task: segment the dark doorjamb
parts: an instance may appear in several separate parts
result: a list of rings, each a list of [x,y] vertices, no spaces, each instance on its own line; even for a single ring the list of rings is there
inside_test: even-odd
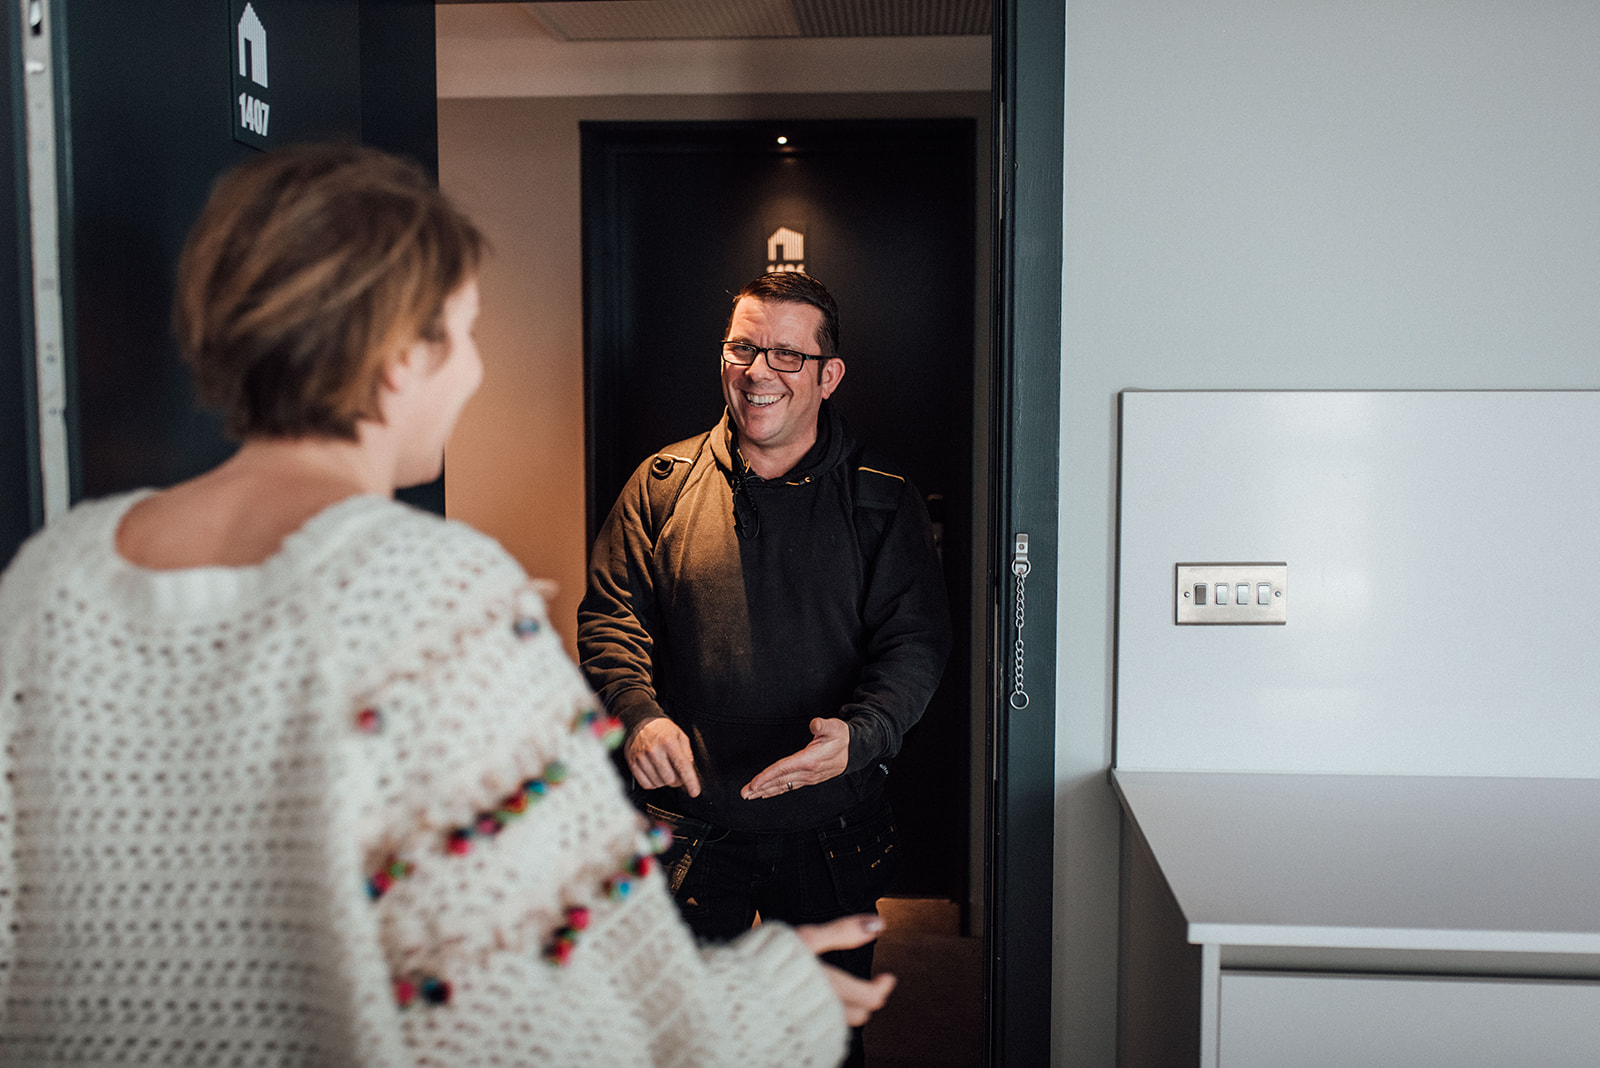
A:
[[[0,167],[0,212],[0,361],[0,569],[6,565],[23,540],[43,523],[43,489],[39,465],[31,252],[30,216],[27,206],[27,157],[22,92],[22,51],[18,5],[12,3],[8,12],[0,13],[0,42],[6,51],[0,79],[0,144],[5,146]]]
[[[991,593],[995,610],[991,650],[993,783],[986,868],[990,881],[987,958],[989,1065],[1015,1068],[1050,1064],[1053,874],[1054,824],[1055,679],[1058,518],[1065,30],[1065,0],[996,0],[994,33],[995,227],[995,339],[991,519]],[[1018,597],[1011,559],[1013,536],[1022,532],[1030,538],[1025,607],[1026,707],[1017,710],[1012,702]]]

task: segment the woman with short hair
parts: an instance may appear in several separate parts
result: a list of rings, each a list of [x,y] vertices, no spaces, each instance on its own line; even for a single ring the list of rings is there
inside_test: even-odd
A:
[[[180,485],[84,503],[28,542],[0,582],[0,720],[7,774],[0,786],[0,1063],[104,1062],[223,1065],[826,1065],[843,1055],[846,1030],[882,1003],[892,979],[866,983],[817,964],[814,952],[864,943],[874,933],[861,918],[798,931],[768,924],[729,947],[696,948],[652,864],[664,840],[627,805],[604,749],[618,731],[595,707],[524,571],[490,538],[394,502],[393,490],[437,478],[448,433],[483,375],[473,333],[483,238],[414,165],[359,146],[304,146],[255,158],[220,179],[180,259],[174,326],[202,401],[218,409],[240,446],[227,462]]]

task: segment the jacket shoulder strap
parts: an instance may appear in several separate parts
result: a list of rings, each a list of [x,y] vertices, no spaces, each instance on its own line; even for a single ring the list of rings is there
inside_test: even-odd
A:
[[[652,545],[656,542],[661,530],[672,513],[689,475],[710,435],[708,431],[700,435],[675,443],[657,453],[651,463],[647,485],[647,491],[650,513],[647,520],[647,531]]]

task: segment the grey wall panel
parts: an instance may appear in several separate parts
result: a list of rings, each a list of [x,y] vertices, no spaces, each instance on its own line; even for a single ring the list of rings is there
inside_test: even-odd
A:
[[[1600,492],[1600,392],[1591,391],[1133,392],[1123,396],[1117,766],[1140,769],[1445,775],[1592,776],[1600,765],[1600,724],[1594,716],[1594,693],[1600,689],[1599,624],[1600,578],[1593,568]],[[1287,561],[1287,624],[1279,626],[1175,626],[1175,566],[1178,562]]]

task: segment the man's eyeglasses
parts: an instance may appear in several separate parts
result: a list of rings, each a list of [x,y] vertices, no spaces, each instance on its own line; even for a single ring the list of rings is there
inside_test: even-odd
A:
[[[785,373],[795,373],[802,369],[806,361],[828,359],[823,355],[811,355],[784,348],[762,347],[740,342],[725,340],[722,344],[722,359],[728,363],[739,366],[751,366],[760,355],[765,354],[768,365],[775,371]]]

